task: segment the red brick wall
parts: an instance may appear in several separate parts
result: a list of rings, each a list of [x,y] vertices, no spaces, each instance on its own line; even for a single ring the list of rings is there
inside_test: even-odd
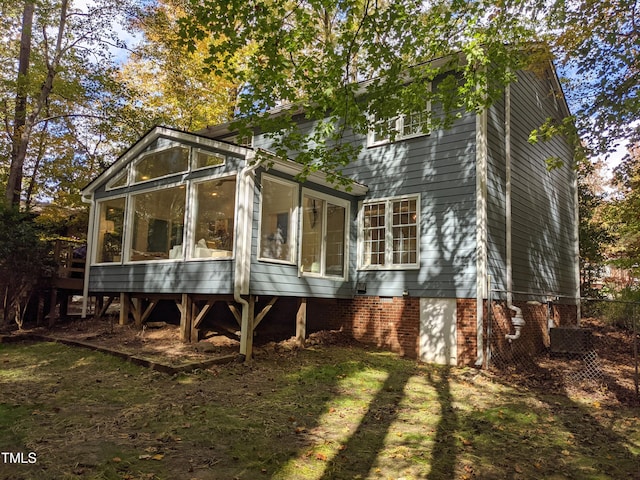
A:
[[[387,297],[359,296],[352,299],[339,299],[336,304],[327,307],[325,314],[328,317],[342,320],[342,328],[356,339],[365,343],[374,344],[380,347],[409,357],[417,358],[419,350],[420,311],[419,298],[409,297]]]
[[[474,365],[477,357],[477,324],[476,299],[457,299],[456,303],[457,311],[457,353],[458,365]]]

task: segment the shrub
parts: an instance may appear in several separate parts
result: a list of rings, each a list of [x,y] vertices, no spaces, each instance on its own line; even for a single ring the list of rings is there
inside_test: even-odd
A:
[[[48,244],[42,238],[42,228],[36,224],[34,215],[28,212],[23,212],[11,207],[0,206],[0,292],[2,300],[0,304],[0,312],[2,321],[5,325],[14,320],[20,329],[24,320],[25,309],[41,278],[50,273],[53,267]]]

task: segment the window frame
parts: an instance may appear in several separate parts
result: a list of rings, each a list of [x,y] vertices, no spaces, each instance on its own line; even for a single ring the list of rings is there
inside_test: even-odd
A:
[[[217,151],[209,150],[204,149],[195,147],[190,147],[189,163],[189,167],[190,171],[195,172],[200,171],[205,169],[216,168],[222,167],[226,165],[227,159],[227,155],[221,153]],[[203,153],[207,155],[216,156],[220,156],[222,159],[222,163],[214,165],[199,167],[196,166],[196,157],[198,153]]]
[[[284,260],[265,257],[261,256],[262,248],[262,225],[264,200],[261,188],[260,193],[257,244],[257,260],[261,262],[275,263],[279,264],[296,266],[298,263],[298,257],[300,249],[298,244],[300,224],[300,205],[301,201],[300,190],[300,184],[295,182],[286,180],[279,177],[267,174],[263,172],[261,175],[261,184],[264,179],[290,187],[294,186],[294,196],[295,202],[291,214],[289,235],[293,238],[289,243],[293,249],[291,256],[292,260]]]
[[[349,264],[350,217],[351,201],[342,198],[329,195],[309,188],[303,187],[301,193],[299,205],[299,240],[297,265],[300,276],[326,279],[338,281],[347,281],[349,272],[348,266]],[[344,231],[343,274],[340,276],[326,274],[326,257],[327,225],[326,218],[328,209],[325,208],[323,213],[322,234],[321,268],[319,273],[308,272],[302,270],[302,247],[304,222],[302,218],[303,212],[303,205],[305,196],[310,196],[341,207],[345,208]]]
[[[192,153],[193,147],[187,144],[176,142],[172,142],[168,144],[151,150],[142,152],[134,159],[130,166],[130,170],[129,185],[140,185],[169,178],[189,172],[192,166]],[[187,164],[185,169],[160,176],[142,180],[136,182],[137,168],[138,164],[147,157],[174,148],[186,148],[188,152],[187,157]],[[206,167],[210,169],[214,167]]]
[[[430,98],[425,101],[425,108],[420,111],[405,112],[389,118],[375,118],[371,114],[369,123],[370,125],[367,135],[367,147],[374,147],[393,143],[423,136],[429,136],[431,133],[431,123],[429,119],[426,123],[426,129],[422,131],[404,135],[405,119],[407,116],[415,114],[430,114],[432,110],[431,100]],[[389,135],[380,140],[376,140],[375,125],[385,122],[395,122],[393,130],[397,133],[392,141]],[[432,85],[430,82],[427,89],[431,91]]]
[[[360,202],[358,208],[358,242],[357,246],[358,266],[358,270],[415,270],[420,269],[421,215],[421,195],[418,193],[371,199]],[[393,203],[406,200],[415,200],[416,204],[416,263],[393,263],[394,250],[393,241]],[[366,265],[364,261],[365,249],[365,241],[364,208],[367,205],[374,205],[377,204],[385,204],[385,223],[384,227],[385,241],[384,257],[385,261],[384,265],[372,264]]]
[[[238,172],[227,172],[190,180],[187,181],[188,187],[188,197],[185,216],[185,233],[183,245],[188,245],[188,248],[183,247],[182,256],[178,260],[191,262],[214,261],[223,261],[235,259],[236,251],[237,228],[238,228],[236,215],[238,202]],[[211,181],[221,180],[232,177],[235,181],[235,193],[233,214],[234,214],[233,236],[234,240],[230,256],[220,257],[195,257],[192,255],[191,246],[196,243],[195,234],[197,185]],[[210,169],[215,167],[206,167]]]
[[[163,184],[160,189],[156,186],[133,191],[128,193],[126,202],[127,208],[125,216],[125,223],[129,228],[124,232],[123,249],[123,265],[153,264],[160,263],[168,263],[180,261],[184,261],[184,247],[182,256],[178,258],[155,259],[141,260],[130,260],[133,238],[133,221],[135,218],[135,214],[133,197],[143,194],[161,191],[176,187],[185,186],[185,209],[183,227],[183,241],[182,245],[185,245],[187,237],[190,217],[189,204],[190,188],[190,181],[177,181],[172,183]]]
[[[127,239],[128,231],[125,227],[127,224],[129,212],[129,195],[125,194],[121,194],[95,200],[95,210],[96,214],[93,222],[95,235],[92,241],[93,245],[90,262],[90,265],[105,266],[122,265],[125,260],[126,243]],[[125,204],[123,214],[123,228],[121,249],[120,256],[120,261],[114,261],[110,262],[98,261],[99,249],[98,250],[99,240],[100,218],[101,204],[114,200],[121,199],[119,198],[124,198]]]

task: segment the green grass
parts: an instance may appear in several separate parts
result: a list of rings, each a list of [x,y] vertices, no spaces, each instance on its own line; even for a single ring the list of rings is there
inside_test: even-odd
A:
[[[596,408],[588,400],[522,389],[501,383],[484,373],[473,370],[420,365],[387,353],[349,348],[309,348],[294,355],[258,358],[251,366],[233,364],[193,374],[170,377],[100,354],[57,344],[0,345],[0,450],[14,452],[37,452],[36,465],[0,465],[0,478],[49,479],[350,479],[597,479],[640,478],[640,410],[629,408]]]

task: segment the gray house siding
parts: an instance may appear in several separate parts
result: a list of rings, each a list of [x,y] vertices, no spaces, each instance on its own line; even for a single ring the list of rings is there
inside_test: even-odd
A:
[[[532,145],[528,141],[531,131],[539,126],[551,115],[560,118],[556,100],[551,93],[551,85],[544,79],[531,72],[519,72],[518,81],[513,85],[511,93],[512,116],[512,218],[513,290],[536,293],[548,293],[575,298],[576,290],[575,175],[571,162],[572,155],[569,147],[564,139],[558,138]],[[549,172],[546,168],[545,160],[551,157],[558,157],[566,159],[565,165]]]
[[[120,266],[92,266],[90,273],[90,289],[94,292],[131,292],[163,294],[189,293],[198,294],[233,294],[233,283],[234,261],[222,260],[220,261],[203,261],[131,264]]]
[[[504,97],[492,105],[488,112],[487,125],[488,148],[487,157],[487,271],[491,278],[491,289],[505,291],[507,287],[506,214],[506,187],[505,108]]]
[[[366,295],[383,296],[402,296],[404,292],[416,297],[437,297],[462,298],[474,296],[476,279],[475,198],[475,115],[466,115],[447,130],[437,130],[428,135],[376,147],[364,148],[358,159],[343,171],[346,175],[369,187],[368,199],[411,194],[420,194],[420,270],[356,270],[356,283],[366,286]]]

